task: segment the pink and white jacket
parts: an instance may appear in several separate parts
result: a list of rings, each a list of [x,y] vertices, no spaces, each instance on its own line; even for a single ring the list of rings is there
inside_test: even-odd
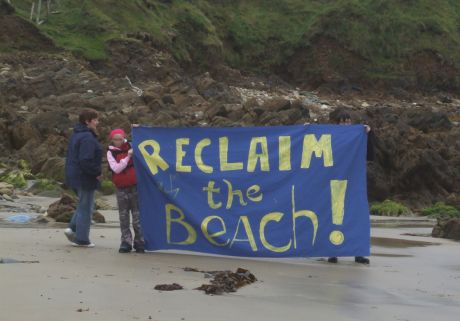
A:
[[[110,145],[107,154],[107,158],[110,168],[112,172],[112,180],[116,187],[127,187],[132,186],[137,184],[137,182],[132,158],[128,154],[128,152],[131,148],[130,144],[126,142],[120,148]]]

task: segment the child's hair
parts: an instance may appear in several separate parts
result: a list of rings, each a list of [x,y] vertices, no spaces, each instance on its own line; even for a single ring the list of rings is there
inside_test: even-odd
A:
[[[336,123],[338,124],[345,121],[350,120],[351,120],[351,118],[350,114],[346,111],[343,110],[339,112],[335,118]]]
[[[87,108],[89,109],[84,109],[79,115],[79,122],[84,125],[86,125],[86,122],[95,119],[99,118],[99,114],[96,110]]]

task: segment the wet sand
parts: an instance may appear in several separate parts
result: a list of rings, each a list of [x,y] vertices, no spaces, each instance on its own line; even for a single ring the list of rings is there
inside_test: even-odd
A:
[[[336,265],[315,259],[244,259],[174,253],[118,254],[119,231],[116,227],[115,212],[106,211],[106,215],[112,223],[104,227],[94,227],[91,233],[96,249],[77,249],[70,246],[60,228],[17,228],[0,225],[0,258],[21,261],[39,261],[39,263],[12,263],[0,264],[0,321],[12,321],[95,320],[99,321],[156,320],[160,321],[179,320],[213,321],[224,320],[293,320],[355,320],[372,321],[377,320],[456,321],[460,312],[460,243],[447,240],[401,235],[405,233],[424,234],[431,232],[429,228],[372,228],[373,240],[371,266],[365,266],[354,263],[353,258],[343,258]],[[184,267],[193,267],[202,270],[224,270],[242,267],[251,270],[259,281],[234,293],[217,296],[209,296],[193,289],[209,281],[200,273],[182,271]],[[170,292],[161,292],[154,290],[155,285],[175,282],[181,284],[185,290]]]

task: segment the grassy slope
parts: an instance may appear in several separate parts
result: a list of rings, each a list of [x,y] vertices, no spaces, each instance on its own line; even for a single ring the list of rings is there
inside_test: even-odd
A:
[[[144,31],[152,34],[158,44],[170,50],[179,60],[203,63],[210,54],[222,57],[234,67],[263,70],[282,65],[297,49],[307,47],[316,35],[325,35],[335,38],[346,47],[371,61],[370,75],[384,77],[396,72],[402,60],[410,54],[423,49],[433,49],[460,66],[460,1],[456,0],[238,0],[155,1],[151,0],[60,0],[59,14],[52,15],[39,27],[52,38],[58,45],[80,53],[90,59],[102,59],[106,58],[105,43],[108,39],[124,37],[127,32]],[[13,0],[18,12],[22,17],[28,17],[32,0]]]

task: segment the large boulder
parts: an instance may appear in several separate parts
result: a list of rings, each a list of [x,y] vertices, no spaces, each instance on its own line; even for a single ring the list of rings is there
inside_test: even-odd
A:
[[[77,198],[71,195],[67,194],[63,194],[61,198],[55,202],[50,205],[47,211],[47,216],[53,218],[58,222],[62,222],[66,223],[70,222],[71,218],[75,211],[77,206]],[[103,215],[96,211],[93,214],[93,220],[97,223],[105,223],[105,219]]]
[[[451,239],[456,240],[460,240],[460,218],[452,218],[450,219],[438,219],[437,225],[433,228],[432,232],[432,236],[434,237]]]
[[[275,97],[266,101],[262,104],[262,108],[263,108],[268,111],[279,111],[288,109],[291,107],[291,103],[288,99],[280,97]]]
[[[54,111],[49,111],[40,113],[32,118],[30,122],[33,124],[36,129],[38,129],[41,134],[46,137],[46,136],[58,133],[60,134],[67,133],[72,126],[73,125],[68,116],[67,113],[60,110],[56,110]]]
[[[72,216],[75,211],[77,203],[76,198],[68,194],[63,194],[60,200],[55,202],[50,205],[47,211],[47,216],[52,218],[59,222],[64,221],[70,221],[70,219],[67,220],[67,218]]]
[[[436,112],[427,107],[418,110],[414,109],[405,111],[402,116],[404,117],[406,123],[411,126],[420,130],[426,133],[431,131],[442,130],[448,130],[453,126],[449,119],[446,113],[442,112]]]
[[[421,208],[441,200],[458,197],[460,193],[460,184],[456,184],[460,179],[460,128],[453,126],[443,113],[436,112],[434,108],[418,107],[408,107],[412,110],[398,106],[376,106],[363,109],[341,108],[349,112],[354,122],[363,123],[370,125],[374,133],[373,145],[375,153],[374,161],[368,165],[368,185],[369,197],[371,201],[382,201],[387,198],[406,200],[410,207]],[[335,118],[339,109],[337,109],[329,115],[332,120]]]
[[[45,163],[52,158],[58,157],[62,157],[65,153],[66,148],[68,141],[66,137],[58,135],[50,135],[43,141],[35,138],[28,141],[19,152],[19,156],[27,161],[31,166],[32,172],[36,174],[40,172]]]

